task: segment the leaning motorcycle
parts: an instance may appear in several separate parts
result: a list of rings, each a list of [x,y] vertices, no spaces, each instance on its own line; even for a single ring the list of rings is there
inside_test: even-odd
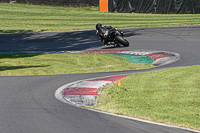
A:
[[[118,29],[111,27],[113,26],[102,26],[102,24],[98,23],[96,26],[96,33],[100,41],[104,42],[104,43],[105,46],[109,45],[113,45],[119,47],[121,45],[126,46],[124,47],[128,47],[129,46],[129,42],[125,39],[124,38],[123,32],[121,31],[116,30]]]

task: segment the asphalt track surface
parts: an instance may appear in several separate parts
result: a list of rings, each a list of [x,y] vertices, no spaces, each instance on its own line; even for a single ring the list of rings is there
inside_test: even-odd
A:
[[[70,105],[57,100],[54,96],[55,91],[62,85],[79,80],[112,75],[121,74],[126,74],[135,72],[148,71],[158,69],[173,67],[178,67],[196,65],[200,65],[200,56],[199,52],[200,48],[199,41],[200,43],[200,26],[195,27],[153,28],[124,29],[126,38],[130,43],[130,47],[121,47],[117,48],[109,47],[103,47],[101,42],[98,42],[94,30],[89,31],[59,32],[33,33],[4,34],[0,34],[0,52],[21,51],[48,51],[52,50],[56,51],[61,50],[111,50],[121,50],[125,49],[134,50],[141,49],[170,51],[178,53],[182,56],[177,62],[164,66],[147,70],[103,73],[77,74],[69,74],[46,76],[26,76],[0,77],[0,132],[5,133],[94,133],[145,133],[188,133],[192,131],[146,123],[138,121],[121,118],[87,110]]]

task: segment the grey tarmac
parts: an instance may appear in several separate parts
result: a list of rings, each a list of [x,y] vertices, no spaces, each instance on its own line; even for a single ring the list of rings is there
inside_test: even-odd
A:
[[[129,50],[135,50],[140,49],[176,52],[180,54],[180,58],[177,62],[163,66],[146,70],[99,73],[77,74],[49,75],[50,76],[14,76],[10,77],[0,76],[0,131],[3,133],[51,133],[94,133],[92,132],[101,133],[103,132],[108,133],[184,133],[195,132],[192,131],[146,123],[142,122],[99,113],[70,105],[57,100],[54,96],[55,91],[61,86],[75,81],[118,74],[127,74],[137,72],[142,72],[173,67],[178,67],[196,65],[200,65],[200,56],[199,51],[200,47],[199,42],[200,30],[200,26],[193,27],[179,27],[157,28],[147,28],[123,29],[126,38],[130,43]],[[89,31],[57,32],[33,33],[4,34],[0,34],[0,52],[21,51],[69,51],[92,50],[117,50],[128,49],[124,47],[115,48],[113,47],[104,47],[102,43],[97,40],[94,29]]]

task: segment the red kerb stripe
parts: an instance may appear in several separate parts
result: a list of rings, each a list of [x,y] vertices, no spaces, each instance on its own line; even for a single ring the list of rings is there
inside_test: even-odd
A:
[[[117,81],[123,79],[123,78],[129,76],[127,75],[117,75],[119,76],[114,76],[103,78],[96,79],[88,80],[86,81],[114,81],[112,82]]]
[[[90,51],[84,51],[80,53],[96,53],[94,52],[99,53],[118,53],[126,50],[92,50]]]
[[[164,58],[165,57],[176,56],[173,54],[171,54],[163,52],[160,52],[156,53],[147,54],[144,56],[149,56],[155,59]]]

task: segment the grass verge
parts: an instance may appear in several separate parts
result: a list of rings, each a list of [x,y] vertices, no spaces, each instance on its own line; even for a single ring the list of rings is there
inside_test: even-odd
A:
[[[41,6],[18,4],[0,3],[0,33],[5,33],[28,32],[51,31],[57,31],[78,30],[95,29],[95,25],[98,23],[102,23],[104,25],[111,25],[114,27],[119,28],[142,27],[158,27],[179,26],[191,26],[200,24],[200,14],[150,14],[128,13],[103,13],[99,12],[97,6],[96,8],[84,7],[86,8],[68,7],[59,7]]]
[[[200,108],[199,110],[200,93],[198,88],[200,85],[199,78],[199,66],[192,66],[194,67],[168,69],[144,73],[136,73],[122,80],[122,86],[118,87],[117,84],[110,85],[101,91],[94,108],[110,112],[144,119],[187,127],[200,130]],[[38,6],[18,4],[8,4],[0,3],[0,33],[34,32],[43,31],[55,31],[78,30],[94,29],[97,22],[106,25],[111,25],[118,28],[149,27],[187,26],[200,25],[200,14],[153,14],[109,13],[100,13],[97,8],[85,8],[63,7],[58,7]],[[119,57],[113,57],[106,55],[101,55],[102,58],[84,54],[69,54],[29,55],[23,55],[0,55],[0,76],[33,75],[47,75],[56,74],[77,73],[81,73],[114,71],[137,69],[145,69],[153,66],[149,64],[136,64],[130,64],[128,60],[123,59]]]
[[[146,69],[154,66],[152,64],[138,63],[133,63],[131,64],[129,60],[121,57],[109,55],[99,54],[96,56],[93,54],[83,54],[64,53],[60,54],[0,54],[0,76],[10,76],[31,75],[50,75],[61,74],[82,73],[104,72],[115,71],[131,70],[142,69]]]
[[[200,66],[190,66],[192,67],[174,68],[154,71],[142,73],[134,73],[127,77],[122,80],[122,86],[118,86],[117,83],[112,84],[100,89],[97,99],[96,104],[92,108],[109,112],[122,115],[153,121],[175,125],[195,129],[200,131],[200,92],[199,88],[200,84]]]

